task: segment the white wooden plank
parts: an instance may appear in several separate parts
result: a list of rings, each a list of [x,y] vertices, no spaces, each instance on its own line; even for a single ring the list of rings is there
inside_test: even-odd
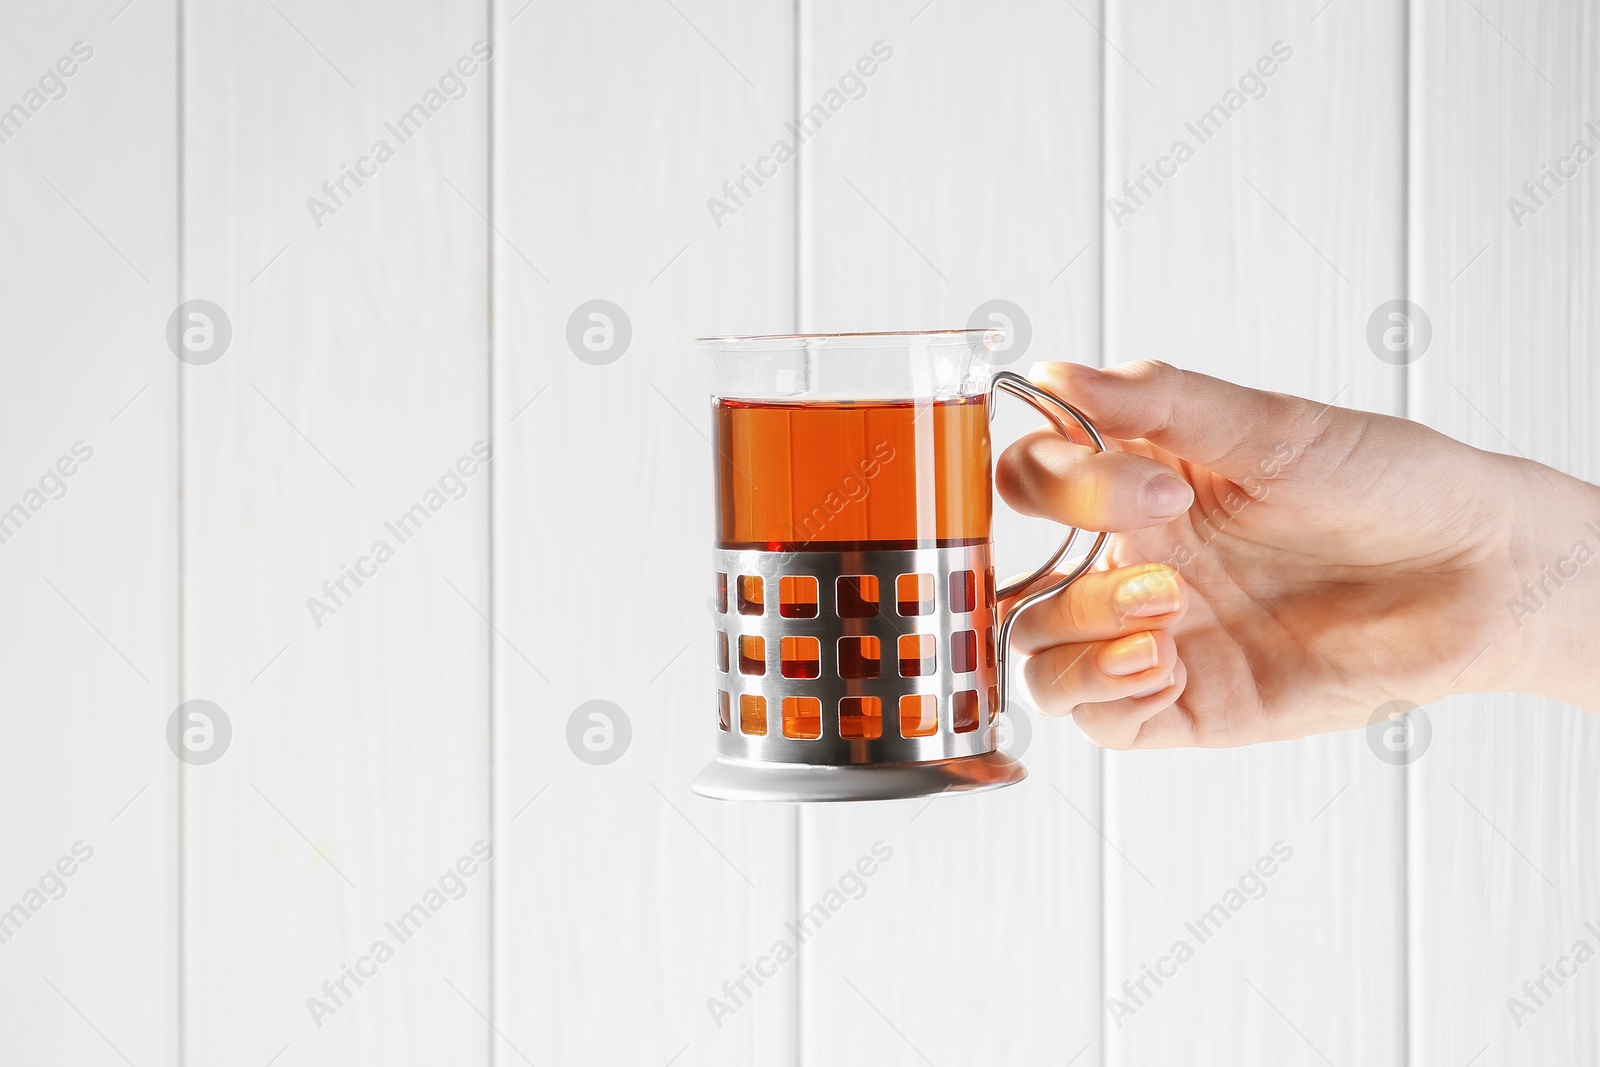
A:
[[[1576,3],[1472,4],[1414,4],[1412,296],[1432,321],[1433,345],[1411,368],[1411,415],[1480,448],[1524,455],[1591,481],[1600,478],[1600,452],[1593,429],[1600,393],[1594,353],[1600,340],[1593,309],[1600,294],[1595,219],[1600,202],[1590,161],[1558,189],[1550,180],[1536,201],[1522,187],[1557,168],[1579,139],[1596,150],[1600,94],[1592,80],[1600,45],[1592,9]],[[1600,724],[1589,714],[1529,696],[1487,695],[1452,699],[1432,708],[1433,746],[1416,764],[1412,790],[1413,1062],[1421,1067],[1466,1062],[1482,1065],[1589,1063],[1600,1057],[1600,994],[1588,964],[1559,984],[1544,975],[1546,966],[1570,971],[1575,943],[1600,948],[1591,923],[1600,915],[1600,847],[1593,820],[1600,796],[1593,768],[1600,755]],[[1513,196],[1534,213],[1515,220],[1508,204]],[[1538,558],[1520,578],[1537,578]],[[1575,527],[1570,542],[1593,537]]]
[[[810,330],[909,329],[965,325],[981,303],[1000,298],[1021,306],[1032,327],[1030,349],[1016,354],[1019,370],[1036,358],[1097,359],[1099,333],[1098,239],[1099,41],[1092,26],[1067,5],[1010,2],[983,4],[801,4],[801,73],[797,111],[809,111],[879,41],[894,51],[867,83],[866,94],[840,108],[802,150],[801,325]],[[1093,1063],[1099,1057],[1099,756],[1074,729],[1034,718],[1025,782],[993,794],[888,804],[832,806],[802,811],[801,906],[820,900],[879,841],[894,851],[855,900],[803,947],[802,1054],[805,1063]],[[1058,532],[998,508],[996,524],[998,570],[1018,574],[1046,552]],[[997,435],[1012,436],[1031,421],[1009,410]]]
[[[488,438],[487,233],[489,72],[473,61],[490,35],[483,6],[409,2],[328,6],[279,0],[260,5],[190,5],[185,16],[184,293],[218,302],[232,320],[232,347],[214,364],[185,368],[184,695],[218,703],[232,719],[232,747],[218,763],[185,768],[184,1046],[188,1062],[397,1063],[488,1063],[490,875],[472,862],[475,842],[489,842],[489,700],[488,473],[471,464],[474,443]],[[322,184],[340,182],[347,167],[365,174],[335,197]],[[363,163],[381,140],[394,155]],[[335,209],[330,216],[310,210],[312,196]],[[313,620],[313,596],[334,610]],[[464,856],[470,876],[450,877]],[[391,928],[416,905],[411,925]]]
[[[1308,6],[1230,4],[1222,11],[1177,3],[1108,5],[1106,189],[1135,210],[1106,220],[1107,361],[1159,358],[1254,386],[1391,412],[1400,410],[1396,375],[1367,351],[1363,334],[1370,309],[1403,293],[1403,9],[1350,1],[1319,12]],[[1402,772],[1375,759],[1360,733],[1238,750],[1108,754],[1106,766],[1106,834],[1115,850],[1106,860],[1107,1064],[1189,1062],[1397,1064],[1405,1058]],[[1266,883],[1266,893],[1204,944],[1187,925],[1225,896],[1278,841],[1294,853]],[[1181,141],[1194,151],[1158,188],[1150,180],[1138,200],[1122,190]],[[1240,96],[1225,125],[1203,142],[1190,125],[1232,90]],[[1254,65],[1280,41],[1293,53],[1263,79]],[[1171,973],[1158,988],[1143,970],[1158,965]],[[1180,940],[1195,954],[1174,968]]]
[[[705,203],[770,146],[792,114],[793,13],[786,4],[683,1],[648,6],[614,1],[577,5],[502,5],[497,26],[501,87],[496,106],[495,374],[496,487],[495,534],[496,824],[501,851],[496,914],[496,1024],[510,1045],[545,1063],[782,1063],[793,1053],[796,979],[792,966],[737,1003],[723,990],[781,934],[794,906],[794,816],[789,808],[716,804],[688,794],[688,781],[713,754],[715,730],[709,555],[712,513],[707,378],[689,341],[696,334],[783,331],[794,323],[793,167],[768,181],[718,227]],[[568,746],[569,718],[594,699],[617,704],[631,723],[631,744],[610,764],[582,763]],[[567,346],[568,322],[580,305],[599,298],[618,304],[632,326],[629,344],[585,363]],[[712,1018],[710,997],[738,1007],[731,1017]],[[521,1062],[504,1046],[498,1062]]]
[[[20,1064],[171,1063],[178,1049],[178,762],[165,745],[164,726],[178,699],[176,361],[162,338],[176,288],[176,40],[173,3],[152,0],[112,21],[117,8],[101,4],[8,5],[0,11],[0,308],[6,342],[0,348],[0,655],[0,725],[0,807],[7,815],[0,862],[0,1061]]]

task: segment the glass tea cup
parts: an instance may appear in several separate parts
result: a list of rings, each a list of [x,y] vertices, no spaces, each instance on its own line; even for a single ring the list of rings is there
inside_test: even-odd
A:
[[[1007,637],[1020,611],[1070,584],[1096,563],[1108,538],[1100,533],[1084,559],[1036,589],[1069,552],[1079,531],[1072,530],[1032,574],[996,588],[991,552],[992,466],[989,423],[999,392],[1011,393],[1033,406],[1064,436],[1076,428],[1099,451],[1106,446],[1082,413],[1013,372],[995,369],[991,356],[1003,350],[1004,334],[991,328],[938,331],[703,338],[697,343],[711,360],[717,515],[714,560],[717,756],[693,783],[696,793],[722,799],[800,801],[887,799],[994,788],[1021,780],[1025,769],[997,746],[997,728],[1009,694]],[[997,604],[1024,592],[1003,621],[997,621]]]

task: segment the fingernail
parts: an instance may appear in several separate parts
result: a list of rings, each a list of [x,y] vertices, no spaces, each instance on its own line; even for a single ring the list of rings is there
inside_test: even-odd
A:
[[[1120,613],[1126,617],[1150,617],[1164,615],[1179,610],[1181,595],[1176,575],[1169,568],[1161,567],[1142,572],[1125,580],[1115,591],[1115,601]]]
[[[1175,672],[1167,677],[1162,683],[1150,689],[1133,694],[1133,699],[1141,698],[1155,695],[1163,691],[1174,683],[1175,679]]]
[[[1156,477],[1146,484],[1143,491],[1143,500],[1147,513],[1156,517],[1166,517],[1175,516],[1188,509],[1194,497],[1188,483],[1175,475],[1162,474]]]
[[[1156,666],[1159,660],[1159,650],[1154,635],[1147,632],[1130,636],[1112,643],[1102,650],[1097,657],[1097,662],[1103,673],[1115,677],[1123,677],[1136,674]]]
[[[1084,378],[1099,377],[1102,373],[1098,368],[1072,362],[1060,361],[1062,362],[1035,362],[1029,367],[1028,378],[1033,379],[1055,375],[1071,378]]]

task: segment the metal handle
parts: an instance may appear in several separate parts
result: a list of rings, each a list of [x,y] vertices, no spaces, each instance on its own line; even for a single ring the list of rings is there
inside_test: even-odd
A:
[[[998,393],[1003,390],[1025,401],[1045,416],[1059,432],[1070,440],[1071,434],[1064,415],[1084,430],[1099,452],[1107,451],[1104,441],[1092,423],[1078,410],[1014,372],[1000,371],[993,375],[988,399],[991,420],[994,414]],[[1001,625],[997,641],[997,660],[1000,709],[1007,709],[1009,700],[1009,639],[1012,626],[1022,611],[1043,599],[1061,591],[1093,567],[1103,554],[1110,534],[1100,532],[1085,558],[1069,572],[1052,584],[1023,597],[1014,605]],[[1073,527],[1051,556],[1032,573],[997,589],[996,602],[1014,595],[1051,572],[1070,550],[1080,531]]]

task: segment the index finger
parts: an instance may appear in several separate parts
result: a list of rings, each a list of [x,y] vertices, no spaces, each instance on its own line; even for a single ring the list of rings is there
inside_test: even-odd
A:
[[[1320,420],[1329,407],[1298,397],[1248,388],[1156,361],[1139,361],[1103,370],[1074,363],[1038,363],[1031,368],[1029,378],[1079,408],[1103,434],[1123,440],[1141,439],[1234,480],[1261,476],[1263,464],[1286,461],[1321,434]]]

